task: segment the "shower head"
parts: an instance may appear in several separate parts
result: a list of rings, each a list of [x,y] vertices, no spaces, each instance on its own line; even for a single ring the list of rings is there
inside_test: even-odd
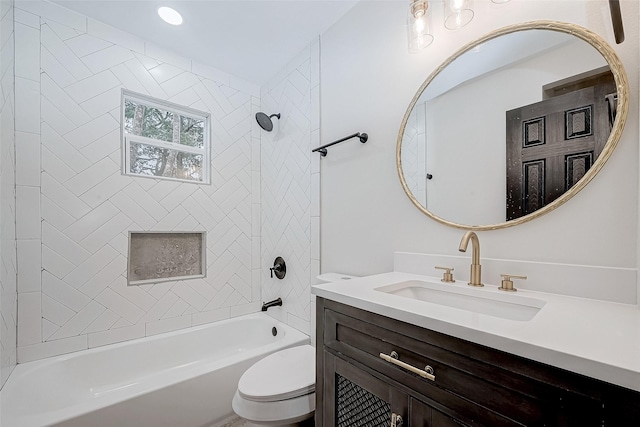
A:
[[[269,116],[267,116],[267,114],[261,112],[257,112],[259,113],[256,113],[256,119],[260,127],[265,130],[269,132],[271,132],[273,128],[273,123],[271,119],[273,117],[277,117],[275,118],[280,119],[280,114],[273,114]]]

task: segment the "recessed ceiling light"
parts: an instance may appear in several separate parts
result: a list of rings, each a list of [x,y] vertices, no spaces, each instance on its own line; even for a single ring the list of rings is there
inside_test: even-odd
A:
[[[169,7],[160,7],[157,11],[159,16],[166,22],[172,25],[181,25],[183,21],[182,16],[175,10]]]

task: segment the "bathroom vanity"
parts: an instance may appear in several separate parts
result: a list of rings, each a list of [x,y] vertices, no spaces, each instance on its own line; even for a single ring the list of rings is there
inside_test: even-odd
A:
[[[640,426],[640,372],[613,360],[607,361],[585,353],[587,347],[609,346],[601,354],[631,349],[621,360],[638,352],[637,343],[610,344],[615,340],[578,332],[580,321],[554,326],[554,321],[584,316],[582,310],[593,311],[595,301],[523,291],[527,298],[545,302],[530,319],[498,310],[490,315],[453,307],[448,301],[432,303],[394,295],[397,283],[422,283],[431,288],[452,286],[405,273],[390,273],[341,283],[323,285],[314,289],[317,299],[317,331],[316,426],[435,426]],[[457,284],[449,289],[473,300],[475,292],[485,292],[490,301],[504,293],[491,289],[465,291],[466,284]],[[636,335],[640,313],[636,307],[631,306],[616,321],[636,321],[629,326],[631,333]],[[627,384],[621,386],[611,381],[621,377],[626,377]],[[573,312],[562,304],[577,303]],[[543,334],[558,335],[547,342]],[[624,336],[626,331],[614,331],[612,335]],[[573,327],[577,334],[567,336]],[[582,308],[578,299],[587,304]],[[484,305],[480,297],[477,306]]]

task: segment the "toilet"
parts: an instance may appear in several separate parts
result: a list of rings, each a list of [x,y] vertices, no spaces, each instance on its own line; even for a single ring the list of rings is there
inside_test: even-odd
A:
[[[250,367],[240,378],[237,389],[232,401],[233,410],[237,415],[256,426],[292,427],[297,426],[313,426],[313,419],[315,408],[315,348],[310,345],[303,345],[282,350],[265,357]],[[320,282],[330,282],[340,280],[347,280],[355,277],[333,273],[326,273],[317,277]]]
[[[232,401],[232,406],[235,413],[242,418],[258,426],[294,426],[313,425],[312,420],[315,408],[315,348],[310,345],[303,345],[282,350],[263,358],[248,369],[239,380],[238,387]]]

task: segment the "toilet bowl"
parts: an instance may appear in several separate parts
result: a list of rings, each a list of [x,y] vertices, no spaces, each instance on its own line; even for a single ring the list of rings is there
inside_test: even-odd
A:
[[[242,418],[257,426],[287,427],[294,426],[313,426],[313,419],[315,408],[315,348],[310,345],[304,345],[279,351],[268,356],[251,366],[240,378],[237,389],[232,401],[232,407],[235,413]],[[333,273],[327,273],[317,276],[318,281],[325,283],[355,278],[355,276]]]
[[[272,354],[257,362],[246,371],[239,380],[238,387],[232,401],[232,406],[235,413],[242,418],[256,425],[271,426],[295,426],[305,422],[310,422],[315,410],[315,349],[310,344],[282,350]]]

